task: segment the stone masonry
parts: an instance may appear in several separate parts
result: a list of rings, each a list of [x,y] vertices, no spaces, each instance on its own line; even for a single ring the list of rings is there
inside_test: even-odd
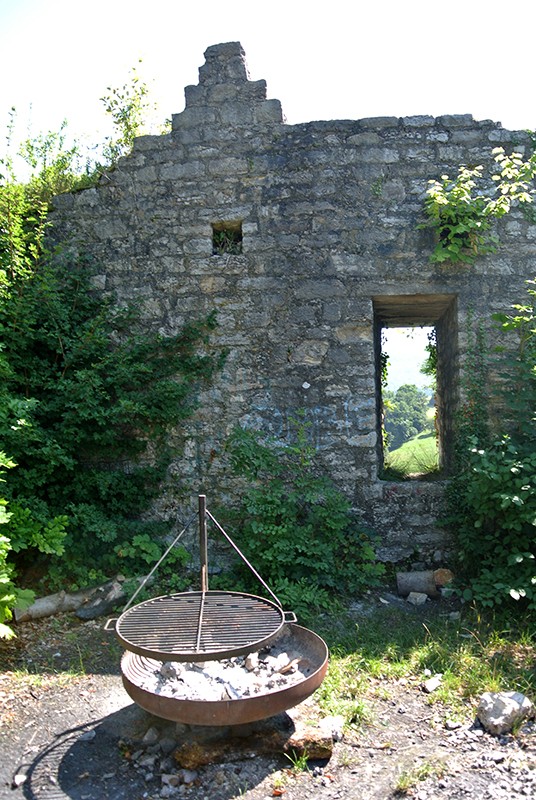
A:
[[[203,398],[202,407],[191,425],[185,451],[171,470],[194,499],[200,489],[224,503],[227,491],[218,464],[224,439],[236,423],[265,430],[283,439],[289,431],[289,419],[302,408],[326,470],[347,493],[381,539],[380,554],[383,559],[432,561],[448,543],[437,524],[444,488],[443,481],[393,483],[381,480],[379,354],[382,325],[435,324],[438,334],[440,439],[444,466],[448,475],[451,420],[458,398],[459,369],[467,349],[467,319],[489,321],[490,315],[523,300],[536,253],[536,229],[516,210],[497,225],[501,244],[498,253],[479,258],[474,266],[436,265],[428,261],[434,244],[432,231],[420,228],[427,182],[444,174],[456,175],[460,163],[492,165],[491,150],[497,146],[529,153],[528,135],[504,130],[498,122],[473,120],[471,115],[396,117],[285,124],[280,103],[266,98],[266,82],[249,80],[243,50],[238,42],[208,47],[197,85],[185,87],[186,109],[173,116],[170,134],[137,138],[132,152],[94,188],[55,198],[55,236],[90,257],[98,267],[94,286],[124,302],[141,299],[147,325],[166,334],[175,333],[185,321],[216,309],[219,324],[213,344],[230,352],[223,372]],[[217,248],[218,234],[232,236],[235,245],[223,253]]]

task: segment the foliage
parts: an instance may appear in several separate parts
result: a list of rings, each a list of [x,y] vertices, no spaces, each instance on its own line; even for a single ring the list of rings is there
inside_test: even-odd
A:
[[[10,495],[14,516],[7,528],[16,543],[15,526],[27,541],[33,520],[45,521],[60,514],[69,516],[69,528],[65,542],[69,576],[80,581],[90,565],[106,573],[123,560],[123,571],[145,563],[144,536],[154,536],[162,526],[138,520],[156,494],[170,457],[164,441],[167,430],[188,417],[195,407],[195,393],[200,381],[209,380],[222,361],[203,349],[216,322],[213,315],[192,324],[170,337],[140,332],[134,308],[118,311],[91,292],[87,265],[41,261],[39,272],[19,283],[9,300],[0,307],[0,325],[11,364],[7,387],[14,399],[32,398],[26,409],[27,424],[14,431],[10,415],[5,421],[2,432],[6,448],[18,465],[10,480]],[[28,521],[18,508],[32,511]],[[123,547],[124,540],[133,539],[130,548]]]
[[[536,154],[532,155],[526,162],[520,153],[506,154],[503,148],[499,147],[491,151],[499,171],[491,176],[496,185],[491,197],[487,194],[482,165],[471,167],[463,165],[459,168],[457,177],[453,179],[444,174],[440,180],[430,180],[425,203],[425,212],[429,219],[424,227],[432,225],[438,231],[439,240],[431,256],[431,261],[441,263],[446,261],[472,264],[478,255],[495,252],[497,247],[497,238],[490,233],[492,219],[504,216],[509,212],[513,203],[531,204],[534,190],[530,185],[536,173]]]
[[[307,426],[300,421],[295,423],[295,438],[292,443],[282,444],[273,441],[261,442],[260,434],[238,428],[230,438],[227,448],[233,471],[252,484],[245,491],[236,514],[239,546],[262,577],[282,600],[300,609],[329,607],[335,595],[357,592],[373,584],[382,572],[382,566],[374,562],[373,542],[352,514],[349,502],[327,477],[320,475],[315,465],[315,451],[307,442]]]
[[[463,495],[459,499],[459,510],[456,516],[458,525],[457,535],[459,555],[471,578],[464,592],[465,599],[476,599],[480,605],[491,606],[502,603],[509,597],[516,599],[526,597],[529,608],[536,609],[536,565],[535,561],[536,501],[536,452],[529,452],[509,438],[503,438],[485,449],[471,448]]]
[[[390,403],[386,407],[385,420],[384,424],[387,434],[390,449],[395,449],[428,427],[427,410],[429,403],[427,394],[413,385],[404,384],[394,392],[384,391],[385,399]]]
[[[382,406],[381,423],[381,431],[382,445],[385,452],[388,448],[389,438],[385,426],[385,416],[392,408],[392,403],[386,396],[388,381],[389,356],[385,349],[386,343],[386,336],[385,329],[381,330],[381,345],[379,357],[381,397]]]
[[[299,754],[293,749],[290,754],[288,753],[283,754],[288,758],[292,765],[293,770],[298,773],[301,772],[308,771],[308,756],[306,750]]]
[[[242,253],[242,235],[240,229],[215,229],[213,232],[213,254],[218,255],[238,255]]]
[[[121,87],[116,88],[108,87],[107,92],[101,99],[104,105],[106,113],[110,115],[114,125],[114,135],[106,139],[102,149],[106,164],[114,165],[120,157],[130,152],[135,138],[143,133],[148,113],[156,107],[149,99],[149,89],[134,67],[130,72],[130,79]]]
[[[494,606],[512,599],[521,602],[532,610],[536,609],[536,452],[535,444],[536,370],[535,284],[528,282],[529,303],[514,306],[515,314],[496,316],[504,339],[516,338],[517,348],[500,349],[498,356],[504,371],[501,389],[505,408],[510,406],[511,412],[502,414],[502,434],[491,440],[485,429],[476,431],[449,491],[449,523],[455,535],[462,569],[461,589],[465,598],[484,606]]]
[[[438,779],[442,777],[447,771],[445,763],[440,759],[436,760],[425,760],[413,767],[407,770],[402,770],[398,778],[395,789],[395,794],[406,795],[412,795],[419,782],[431,777]]]
[[[476,438],[481,447],[489,443],[489,409],[490,363],[486,333],[481,320],[475,320],[473,313],[470,309],[467,319],[467,348],[460,377],[461,399],[455,421],[455,433],[454,452],[456,473],[463,473],[467,459]]]
[[[507,337],[511,334],[516,337],[517,344],[513,357],[501,347],[496,348],[500,361],[502,384],[505,388],[505,401],[501,410],[502,417],[508,429],[517,440],[522,440],[529,445],[536,439],[536,280],[527,281],[527,303],[513,305],[513,314],[495,314],[493,317],[503,335]]]
[[[437,332],[435,327],[427,332],[427,343],[425,346],[426,358],[420,369],[421,373],[430,377],[433,379],[433,385],[435,388],[437,375]]]
[[[0,639],[8,639],[14,636],[12,629],[6,624],[12,617],[12,609],[16,604],[19,608],[23,608],[31,603],[33,599],[33,592],[17,588],[13,581],[13,568],[8,559],[13,545],[8,537],[0,533]],[[5,525],[9,523],[13,513],[8,510],[8,501],[4,498],[0,498],[0,525]],[[4,475],[4,469],[16,467],[15,463],[6,457],[5,453],[0,452],[0,475]],[[49,545],[45,537],[44,543],[48,550]],[[61,539],[57,551],[61,553]],[[31,542],[40,549],[40,543]],[[5,483],[4,479],[0,477],[0,482]]]
[[[154,540],[166,527],[145,517],[165,475],[169,457],[165,435],[193,412],[199,387],[213,376],[225,357],[209,352],[208,339],[216,323],[214,314],[193,322],[169,338],[143,331],[136,307],[119,309],[91,289],[94,266],[81,259],[75,264],[65,249],[49,254],[45,248],[49,203],[54,194],[85,187],[98,179],[103,166],[85,163],[78,145],[67,148],[65,122],[57,134],[50,133],[25,140],[18,151],[31,171],[28,181],[18,181],[11,156],[14,111],[8,129],[8,154],[1,160],[0,208],[0,435],[11,469],[0,506],[3,535],[0,550],[1,612],[4,623],[21,592],[13,586],[26,566],[37,567],[45,559],[47,585],[67,588],[99,580],[112,572],[139,572],[163,550]],[[147,90],[135,75],[132,85],[110,93],[106,107],[119,131],[118,137],[105,143],[106,167],[127,149],[138,131]],[[175,563],[183,563],[185,555],[181,547],[174,555]]]

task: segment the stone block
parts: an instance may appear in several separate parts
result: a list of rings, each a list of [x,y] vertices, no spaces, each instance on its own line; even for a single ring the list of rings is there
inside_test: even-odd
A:
[[[234,157],[227,157],[223,158],[213,159],[207,161],[207,171],[210,176],[217,177],[231,175],[246,175],[249,171],[249,166],[247,160]]]
[[[263,101],[266,99],[267,87],[266,81],[262,79],[263,80],[249,81],[241,87],[241,93],[242,97],[250,101]]]
[[[185,95],[185,102],[187,107],[194,106],[206,105],[206,92],[203,86],[196,85],[190,85],[185,87],[184,91]]]
[[[400,121],[398,117],[375,117],[373,118],[364,118],[359,120],[360,128],[375,129],[390,129],[399,127]]]
[[[323,299],[344,296],[346,292],[343,283],[338,280],[305,280],[295,288],[295,296],[300,299]]]
[[[359,133],[353,135],[348,138],[347,143],[358,146],[377,146],[381,141],[379,134],[373,131],[368,131]]]
[[[215,109],[208,106],[193,106],[185,108],[183,112],[172,115],[172,130],[177,130],[181,128],[198,128],[205,124],[215,123],[217,119]]]
[[[265,101],[254,108],[254,122],[257,124],[283,123],[283,113],[281,104],[279,100],[271,99]]]
[[[406,127],[413,128],[425,128],[433,126],[435,124],[435,120],[433,116],[427,115],[419,115],[415,116],[402,117],[401,121],[402,125]]]
[[[237,85],[233,83],[221,83],[209,88],[206,93],[207,101],[207,105],[227,103],[228,102],[237,100],[239,89]]]
[[[474,124],[474,120],[472,114],[464,114],[460,115],[443,115],[438,118],[437,121],[440,125],[446,128],[451,129],[465,127],[470,127]]]
[[[400,160],[400,156],[399,151],[393,148],[385,148],[371,147],[360,151],[360,156],[361,160],[367,163],[394,164]]]
[[[309,340],[299,344],[291,353],[290,359],[292,363],[296,364],[313,365],[318,365],[323,362],[329,349],[329,343],[324,341],[313,341]]]
[[[229,102],[218,108],[218,121],[223,125],[231,127],[245,127],[253,125],[255,121],[255,114],[254,109],[249,103],[243,102]]]

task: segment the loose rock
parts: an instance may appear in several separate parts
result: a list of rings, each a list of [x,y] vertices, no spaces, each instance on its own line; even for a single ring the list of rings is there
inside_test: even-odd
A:
[[[497,735],[510,732],[522,720],[533,717],[535,713],[535,708],[532,702],[524,695],[518,692],[503,692],[495,693],[487,692],[482,695],[477,710],[477,717],[485,729],[491,733]]]

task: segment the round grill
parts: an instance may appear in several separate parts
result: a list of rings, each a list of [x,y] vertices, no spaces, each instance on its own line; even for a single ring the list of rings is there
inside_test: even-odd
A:
[[[275,604],[263,598],[241,593],[216,591],[200,591],[166,595],[146,601],[126,610],[116,623],[116,634],[126,649],[137,654],[162,661],[199,661],[228,658],[257,650],[268,644],[279,632],[285,621],[283,610]]]

